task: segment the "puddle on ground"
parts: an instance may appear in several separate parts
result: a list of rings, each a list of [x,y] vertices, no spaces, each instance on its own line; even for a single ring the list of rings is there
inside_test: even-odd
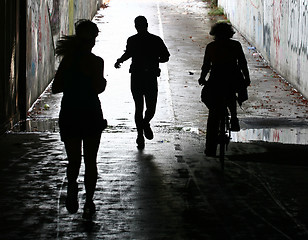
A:
[[[27,121],[21,122],[20,122],[13,127],[14,128],[10,130],[13,132],[59,132],[58,121],[58,119],[47,119],[43,118],[45,119],[35,119],[37,120],[29,119],[25,120]]]
[[[60,131],[58,123],[58,118],[42,118],[38,119],[28,119],[24,122],[20,122],[13,127],[9,132],[26,132],[24,133],[31,132],[46,132],[57,133]],[[134,129],[127,126],[123,123],[124,124],[118,124],[114,126],[112,125],[108,125],[107,130],[106,128],[105,132],[115,133],[132,131]]]
[[[293,144],[308,145],[308,128],[298,127],[292,128],[269,128],[247,129],[243,129],[238,132],[231,132],[231,142],[239,142],[246,143],[254,141],[258,141],[278,143],[289,144]],[[204,131],[196,127],[184,127],[180,130],[187,132],[202,135],[206,135],[206,131]]]
[[[308,128],[295,128],[269,128],[247,129],[243,129],[238,132],[232,132],[231,134],[232,142],[240,142],[247,143],[253,141],[259,141],[280,143],[287,144],[295,144],[308,145]],[[14,132],[59,132],[58,120],[57,118],[51,119],[47,119],[29,119],[24,122],[16,124],[11,131]],[[196,127],[184,127],[180,129],[185,132],[193,133],[202,135],[206,135],[206,132]],[[116,129],[120,132],[123,132],[123,126],[117,126],[113,127],[109,126],[111,132],[115,132]]]
[[[232,132],[231,134],[232,140],[230,141],[235,142],[244,142],[258,141],[271,142],[287,144],[296,144],[307,145],[308,143],[308,128],[265,128],[261,129],[244,129],[238,132]]]

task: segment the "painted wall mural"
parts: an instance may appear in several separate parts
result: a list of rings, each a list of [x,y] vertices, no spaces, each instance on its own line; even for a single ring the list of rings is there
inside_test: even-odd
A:
[[[223,7],[228,17],[234,26],[239,29],[248,40],[257,47],[262,54],[277,71],[298,89],[300,90],[305,97],[308,97],[308,70],[306,66],[308,66],[308,0],[219,0],[219,5]]]

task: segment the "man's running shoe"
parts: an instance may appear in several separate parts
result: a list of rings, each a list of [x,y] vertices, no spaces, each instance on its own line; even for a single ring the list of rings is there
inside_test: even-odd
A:
[[[92,220],[92,218],[95,213],[96,209],[95,210],[95,205],[93,201],[87,201],[84,206],[82,218],[89,221],[90,220]]]
[[[154,136],[153,133],[152,129],[151,128],[149,123],[145,123],[147,124],[144,124],[143,128],[144,132],[144,136],[149,140],[152,140]]]
[[[137,147],[139,150],[143,150],[145,148],[145,144],[144,137],[142,136],[138,136],[136,140],[137,146]]]

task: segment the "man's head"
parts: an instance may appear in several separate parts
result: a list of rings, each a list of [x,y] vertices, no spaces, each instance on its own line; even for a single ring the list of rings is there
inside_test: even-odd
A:
[[[138,33],[142,32],[146,32],[148,27],[147,19],[143,16],[139,16],[135,18],[135,27]]]

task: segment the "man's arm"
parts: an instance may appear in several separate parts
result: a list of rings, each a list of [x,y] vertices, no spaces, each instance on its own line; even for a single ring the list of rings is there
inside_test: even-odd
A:
[[[164,63],[169,61],[170,54],[165,44],[162,39],[160,39],[161,43],[161,48],[160,52],[159,61],[160,63]]]
[[[114,65],[115,68],[120,68],[121,64],[122,63],[127,60],[131,57],[130,44],[131,46],[130,41],[130,39],[128,39],[127,42],[126,49],[124,53],[121,57],[117,59],[116,63]]]
[[[119,58],[117,60],[114,66],[116,67],[114,68],[120,68],[121,63],[122,63],[127,60],[131,57],[130,54],[128,54],[125,50],[125,53]]]

